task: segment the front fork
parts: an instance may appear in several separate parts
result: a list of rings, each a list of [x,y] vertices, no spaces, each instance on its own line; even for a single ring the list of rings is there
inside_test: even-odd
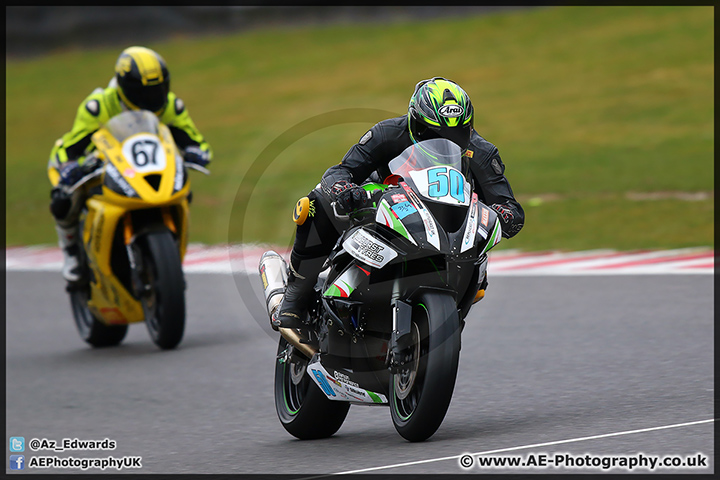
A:
[[[413,345],[412,332],[412,306],[406,302],[396,299],[393,306],[393,328],[388,348],[386,363],[390,371],[395,374],[400,372],[408,362],[412,361],[412,349]]]
[[[148,295],[151,290],[151,286],[142,280],[142,274],[144,271],[144,264],[142,255],[136,241],[135,237],[130,212],[124,216],[124,233],[123,237],[126,250],[128,257],[130,268],[131,281],[134,297],[141,299]]]

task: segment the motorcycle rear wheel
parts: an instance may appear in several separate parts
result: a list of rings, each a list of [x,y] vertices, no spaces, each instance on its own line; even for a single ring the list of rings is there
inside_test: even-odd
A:
[[[171,233],[166,230],[146,234],[140,244],[143,258],[144,274],[143,282],[150,286],[150,294],[141,300],[146,314],[145,322],[152,340],[160,349],[174,349],[183,339],[186,318],[185,297],[185,287],[181,260],[177,246]]]
[[[80,337],[87,343],[94,347],[102,347],[115,346],[121,343],[125,337],[128,329],[128,325],[106,325],[95,317],[89,309],[87,305],[89,298],[89,286],[72,288],[69,292],[73,315]]]
[[[278,348],[278,359],[276,360],[274,390],[275,404],[278,417],[286,431],[297,438],[304,440],[324,438],[330,437],[337,432],[346,418],[350,405],[346,402],[329,400],[305,372],[309,360],[301,355],[296,353],[286,358],[285,352],[291,348],[285,338],[281,337]]]
[[[424,441],[435,433],[443,421],[451,400],[454,389],[459,361],[460,341],[459,319],[453,298],[446,294],[429,292],[422,295],[413,310],[412,326],[414,345],[412,356],[405,369],[391,376],[389,388],[390,396],[389,400],[392,420],[397,432],[405,439],[412,442]]]

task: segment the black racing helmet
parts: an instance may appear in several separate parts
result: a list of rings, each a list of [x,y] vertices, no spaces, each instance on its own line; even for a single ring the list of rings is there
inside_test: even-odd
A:
[[[131,109],[144,109],[159,113],[164,109],[167,103],[170,84],[170,75],[164,60],[160,55],[148,48],[136,46],[125,49],[118,58],[115,67],[115,77],[117,81],[119,94],[123,102]]]
[[[456,83],[441,77],[435,77],[428,80],[423,80],[417,84],[409,103],[408,114],[408,124],[411,137],[414,142],[435,138],[446,138],[459,145],[463,151],[468,148],[473,127],[474,115],[473,106],[467,93]]]

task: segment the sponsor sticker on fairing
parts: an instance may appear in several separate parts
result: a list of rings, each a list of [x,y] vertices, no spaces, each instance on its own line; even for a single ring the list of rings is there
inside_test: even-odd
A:
[[[415,193],[405,182],[400,182],[410,200],[417,209],[420,215],[424,225],[427,241],[438,250],[440,249],[440,242],[437,227],[430,213]]]
[[[334,375],[330,375],[320,361],[316,360],[308,365],[307,370],[313,380],[321,389],[328,399],[339,401],[349,401],[357,403],[378,404],[388,403],[387,397],[382,394],[369,391],[362,388],[355,382],[351,381],[347,375],[334,371]]]
[[[355,258],[373,267],[382,268],[397,256],[397,252],[389,246],[377,239],[371,234],[363,229],[358,229],[347,239],[343,243],[343,248]]]
[[[473,193],[469,216],[466,225],[461,248],[461,253],[470,249],[475,244],[475,233],[477,230],[477,221],[478,217],[477,213],[478,199],[477,194]]]
[[[406,201],[404,202],[393,205],[392,209],[399,219],[402,219],[418,211],[410,202]]]
[[[482,225],[486,227],[488,226],[489,218],[489,213],[490,213],[488,209],[484,207],[482,207],[482,216],[481,221]]]

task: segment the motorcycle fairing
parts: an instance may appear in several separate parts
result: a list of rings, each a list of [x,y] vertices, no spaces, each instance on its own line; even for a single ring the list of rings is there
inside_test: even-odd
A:
[[[120,180],[122,186],[128,185],[136,194],[138,198],[133,198],[124,187],[125,196],[144,206],[166,204],[183,196],[184,188],[176,189],[182,185],[182,165],[178,159],[179,155],[167,127],[159,124],[159,136],[142,133],[131,135],[121,142],[117,140],[107,128],[103,127],[93,134],[93,139],[98,149],[109,163],[105,175],[110,175],[116,182]],[[153,184],[158,174],[160,178],[159,183]],[[134,159],[131,163],[129,157]],[[121,180],[117,179],[119,173]],[[153,161],[147,160],[152,157]]]
[[[478,226],[478,219],[479,215],[478,210],[478,198],[476,193],[473,193],[468,215],[465,224],[465,229],[462,238],[462,242],[460,252],[462,253],[470,249],[475,245]]]
[[[365,279],[370,275],[370,271],[356,264],[352,264],[324,291],[323,296],[328,297],[333,297],[348,298],[359,285]]]
[[[92,313],[109,324],[124,324],[144,321],[144,313],[140,301],[129,292],[112,270],[111,262],[113,247],[118,247],[115,241],[116,229],[127,211],[125,208],[102,201],[97,195],[87,200],[87,213],[84,219],[83,239],[88,261],[88,265],[93,273],[93,279],[90,283],[91,295],[88,301],[88,307]]]
[[[378,224],[386,226],[397,232],[413,244],[417,246],[417,243],[402,221],[405,217],[414,212],[410,211],[409,214],[407,208],[400,209],[394,208],[398,205],[409,204],[406,200],[403,202],[392,207],[389,204],[386,199],[382,199],[378,206],[375,220]],[[416,211],[418,209],[411,207]],[[397,214],[399,210],[401,213]]]
[[[452,205],[458,205],[469,206],[471,195],[471,186],[460,171],[450,166],[436,166],[418,170],[409,170],[410,180],[415,186],[419,194],[423,197],[429,200]]]
[[[452,201],[438,202],[431,198],[421,199],[413,181],[400,181],[397,185],[388,187],[374,196],[377,207],[370,223],[358,223],[345,230],[326,262],[331,268],[320,291],[325,321],[321,322],[318,333],[319,355],[312,360],[330,371],[339,368],[352,373],[352,381],[376,392],[386,392],[388,350],[397,339],[392,339],[393,321],[392,299],[402,300],[411,305],[418,294],[429,289],[446,292],[454,297],[458,307],[468,308],[476,293],[480,271],[484,264],[478,263],[479,258],[499,241],[501,232],[496,213],[481,202],[477,194],[466,190],[468,183],[463,179],[462,198],[458,187]],[[308,370],[315,383],[335,400],[351,401],[338,394],[327,375],[317,376]],[[364,244],[362,250],[350,242],[350,238],[361,239]],[[403,177],[408,179],[412,174],[409,166]],[[460,186],[460,176],[455,181]],[[317,367],[318,375],[324,373]],[[393,258],[385,258],[388,252]]]
[[[187,198],[190,188],[180,156],[167,126],[160,124],[152,113],[132,111],[117,115],[91,137],[105,163],[101,193],[93,195],[86,202],[87,211],[84,216],[82,238],[92,276],[90,284],[91,293],[88,307],[97,318],[108,324],[123,324],[145,321],[141,302],[128,289],[113,270],[113,255],[127,255],[122,249],[135,240],[136,227],[133,223],[134,211],[158,210],[158,219],[177,235],[181,261],[185,255],[188,237],[189,204]],[[148,176],[161,177],[154,187]],[[109,187],[111,179],[120,192]]]
[[[329,400],[346,401],[353,403],[370,404],[387,404],[388,401],[385,395],[364,389],[357,384],[351,385],[344,380],[341,375],[330,375],[319,360],[317,358],[307,366],[307,373],[310,377],[323,392]]]

